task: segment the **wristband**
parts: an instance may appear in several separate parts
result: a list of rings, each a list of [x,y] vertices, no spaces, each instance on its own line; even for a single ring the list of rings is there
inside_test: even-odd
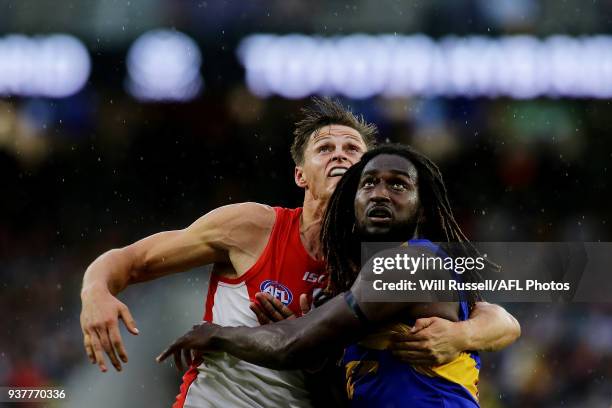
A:
[[[344,297],[347,304],[353,313],[363,325],[367,326],[370,325],[370,322],[361,309],[354,296],[350,290],[344,293]]]

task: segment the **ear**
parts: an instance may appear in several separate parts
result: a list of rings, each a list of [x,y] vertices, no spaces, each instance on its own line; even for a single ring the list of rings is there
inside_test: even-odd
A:
[[[307,186],[307,182],[304,175],[303,169],[300,165],[295,167],[294,176],[295,182],[298,187],[303,188],[305,189]]]

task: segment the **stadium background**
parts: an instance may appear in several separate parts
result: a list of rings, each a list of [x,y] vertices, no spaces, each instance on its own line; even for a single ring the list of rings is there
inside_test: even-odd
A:
[[[0,1],[0,42],[12,34],[39,35],[66,33],[82,41],[91,59],[91,71],[84,87],[68,97],[52,98],[6,91],[7,71],[1,71],[12,56],[0,47],[0,83],[5,87],[0,98],[0,170],[3,194],[0,203],[0,321],[0,385],[66,387],[71,398],[64,406],[169,406],[178,390],[179,377],[169,365],[157,366],[153,360],[157,352],[201,317],[208,270],[204,268],[128,289],[121,297],[131,308],[142,334],[137,339],[122,331],[131,360],[122,373],[110,372],[104,375],[86,362],[79,325],[79,286],[86,266],[104,250],[123,245],[160,230],[182,228],[210,209],[232,202],[253,201],[294,207],[301,203],[301,191],[293,184],[293,165],[288,154],[293,124],[307,98],[257,97],[248,90],[236,50],[242,38],[253,33],[323,35],[422,33],[432,37],[479,35],[494,37],[524,33],[541,38],[558,33],[572,36],[606,34],[612,26],[612,1],[551,1],[359,1],[179,2],[159,0],[59,2],[45,1]],[[362,99],[341,99],[380,127],[381,134],[393,142],[411,143],[432,156],[442,168],[459,222],[475,241],[611,241],[608,167],[612,164],[612,107],[606,98],[400,97],[375,96]],[[522,339],[504,352],[483,355],[481,394],[484,407],[609,407],[612,393],[612,321],[610,304],[507,304],[523,325]],[[204,87],[189,101],[144,101],[128,93],[126,64],[128,49],[141,34],[159,28],[175,29],[193,38],[202,54],[201,76]]]

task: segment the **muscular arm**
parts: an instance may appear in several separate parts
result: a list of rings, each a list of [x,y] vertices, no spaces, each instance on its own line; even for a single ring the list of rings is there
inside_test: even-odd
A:
[[[167,231],[152,235],[123,248],[110,250],[99,257],[87,268],[83,280],[83,291],[102,286],[107,288],[112,294],[117,294],[131,284],[150,280],[173,273],[185,271],[197,266],[218,262],[242,261],[249,255],[253,255],[254,246],[263,245],[259,243],[246,242],[254,229],[255,235],[261,230],[271,228],[273,221],[273,212],[271,208],[254,203],[243,203],[222,207],[210,212],[183,230]]]
[[[513,343],[520,336],[521,330],[520,325],[516,319],[501,306],[484,302],[478,302],[471,313],[469,319],[465,321],[456,323],[462,328],[459,337],[463,339],[463,343],[459,345],[461,350],[490,351],[497,351],[502,349]]]
[[[352,313],[342,296],[338,296],[301,318],[288,320],[253,328],[241,327],[216,327],[211,336],[210,349],[225,351],[243,360],[266,367],[278,369],[308,368],[313,362],[313,357],[317,362],[321,356],[317,355],[317,351],[326,352],[321,347],[329,349],[349,343],[363,336],[364,328],[360,322]]]
[[[253,328],[240,327],[226,328],[218,328],[211,342],[213,348],[225,351],[243,360],[259,365],[276,369],[309,368],[312,364],[318,362],[320,357],[325,355],[327,350],[345,346],[363,337],[371,328],[365,327],[348,307],[343,295],[340,295],[301,318],[289,320]],[[386,322],[403,310],[410,315],[432,315],[437,314],[452,318],[452,309],[457,307],[456,304],[404,304],[400,303],[386,304],[363,303],[362,309],[372,324],[376,325]]]
[[[447,320],[435,317],[427,317],[416,320],[411,332],[398,334],[391,346],[394,356],[404,362],[414,364],[443,364],[453,360],[461,351],[497,351],[511,345],[520,335],[520,326],[517,320],[500,306],[483,302],[477,302],[468,320],[459,322],[451,322]]]
[[[254,203],[244,203],[222,207],[207,214],[185,229],[158,233],[123,248],[110,250],[99,257],[88,267],[83,278],[81,323],[86,351],[92,363],[97,363],[102,371],[106,371],[103,353],[107,354],[117,370],[122,369],[117,356],[127,363],[127,357],[118,328],[118,318],[123,319],[129,331],[134,334],[138,334],[135,323],[126,305],[119,301],[115,296],[131,284],[142,282],[210,263],[231,263],[236,271],[244,271],[253,264],[266,241],[259,238],[271,229],[274,221],[274,209]]]
[[[243,360],[259,365],[276,369],[310,368],[314,364],[318,363],[325,351],[350,344],[378,326],[394,320],[397,316],[417,318],[427,316],[437,316],[454,321],[458,320],[458,303],[360,302],[360,307],[369,322],[367,326],[357,318],[342,294],[337,296],[322,306],[311,311],[303,317],[252,328],[242,327],[222,327],[207,323],[196,326],[188,333],[179,339],[158,357],[159,362],[174,353],[177,366],[181,366],[182,350],[193,349],[204,351],[225,351]],[[361,293],[370,282],[358,278],[351,290],[354,294]]]

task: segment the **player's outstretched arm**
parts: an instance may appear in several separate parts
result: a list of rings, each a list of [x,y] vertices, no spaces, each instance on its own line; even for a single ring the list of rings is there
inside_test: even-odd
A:
[[[326,357],[326,351],[345,346],[359,339],[379,325],[387,323],[399,315],[417,318],[428,316],[437,316],[454,321],[458,320],[458,307],[456,303],[363,302],[357,297],[370,282],[358,278],[350,292],[350,296],[343,294],[337,296],[320,307],[316,308],[301,318],[285,320],[257,327],[223,327],[208,323],[194,326],[192,330],[181,337],[157,357],[158,363],[173,355],[177,368],[182,369],[184,359],[187,364],[191,364],[191,350],[202,352],[211,351],[225,351],[243,360],[259,365],[275,369],[311,368],[319,365],[321,359]]]
[[[319,363],[321,358],[326,357],[326,351],[335,344],[347,343],[361,336],[363,329],[358,319],[353,316],[343,297],[339,296],[322,306],[313,310],[302,318],[285,320],[256,327],[223,327],[209,323],[198,324],[190,331],[178,339],[156,358],[159,363],[173,354],[177,369],[182,370],[182,358],[190,365],[190,351],[225,351],[243,360],[262,366],[277,369],[309,368]]]
[[[477,302],[467,321],[453,322],[436,317],[430,317],[418,319],[410,333],[397,333],[391,346],[394,356],[407,363],[416,364],[443,364],[453,360],[461,351],[498,351],[512,344],[520,336],[521,330],[520,325],[516,319],[501,306],[484,302]]]
[[[272,226],[274,221],[274,210],[269,207],[254,203],[244,203],[226,206],[212,211],[183,230],[168,231],[155,234],[123,248],[110,250],[99,257],[88,267],[83,278],[81,324],[86,352],[91,362],[98,365],[103,372],[107,370],[103,355],[105,352],[115,368],[121,370],[121,361],[127,363],[127,356],[119,330],[118,320],[121,319],[132,334],[138,334],[138,330],[127,306],[117,299],[116,295],[129,285],[188,270],[194,267],[215,262],[229,262],[231,258],[241,261],[248,262],[251,252],[256,252],[251,237]]]

